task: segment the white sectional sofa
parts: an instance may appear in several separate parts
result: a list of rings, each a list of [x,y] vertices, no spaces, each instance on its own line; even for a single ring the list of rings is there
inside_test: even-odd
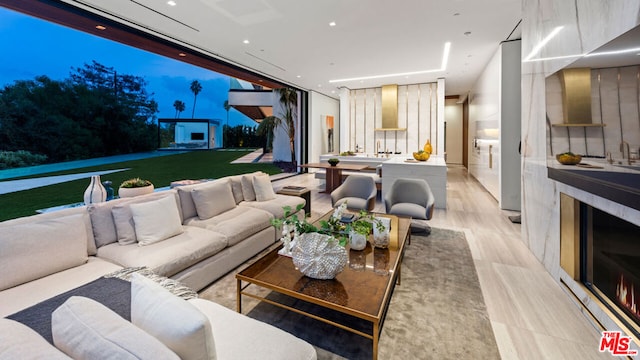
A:
[[[275,194],[267,174],[254,173],[229,177],[132,198],[117,199],[108,202],[0,222],[0,315],[4,317],[123,268],[145,266],[159,275],[178,280],[197,291],[205,287],[275,242],[278,236],[270,221],[275,216],[282,216],[282,206],[294,207],[305,202],[302,198]]]

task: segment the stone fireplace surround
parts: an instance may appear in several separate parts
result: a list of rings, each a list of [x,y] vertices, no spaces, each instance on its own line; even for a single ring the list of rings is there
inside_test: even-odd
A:
[[[583,312],[593,319],[595,323],[606,329],[621,329],[637,342],[640,331],[640,320],[637,306],[640,301],[639,293],[640,287],[637,258],[640,246],[637,242],[638,226],[576,199],[564,193],[560,193],[560,262],[562,277],[561,281],[574,296],[576,301],[583,307]],[[605,324],[606,320],[610,320],[617,324],[615,328]]]

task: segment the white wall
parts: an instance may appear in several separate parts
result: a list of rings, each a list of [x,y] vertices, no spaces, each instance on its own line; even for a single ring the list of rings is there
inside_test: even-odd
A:
[[[520,155],[518,151],[520,140],[521,107],[520,100],[520,66],[521,50],[520,41],[503,42],[482,73],[469,95],[469,171],[499,202],[501,209],[520,210],[521,189],[519,180],[520,176]]]
[[[333,136],[334,142],[334,153],[337,153],[340,148],[340,104],[339,100],[327,96],[311,90],[309,93],[309,132],[308,136],[309,140],[308,148],[309,154],[309,162],[319,162],[319,155],[327,153],[327,130],[325,120],[325,116],[329,115],[334,117],[334,132]]]
[[[341,89],[340,98],[340,152],[356,150],[356,145],[360,148],[360,152],[375,154],[377,150],[377,145],[380,141],[380,151],[388,150],[393,152],[410,153],[422,149],[427,140],[431,141],[435,155],[442,155],[444,151],[444,120],[445,116],[444,97],[444,91],[445,83],[444,79],[440,79],[435,83],[429,83],[398,86],[398,127],[408,129],[399,131],[374,131],[381,126],[381,88],[373,88],[350,90],[345,88]]]
[[[209,124],[205,122],[180,122],[178,121],[176,125],[175,140],[176,143],[208,143],[207,135],[208,129]],[[191,140],[191,133],[200,133],[204,134],[204,139],[200,140]]]
[[[445,102],[446,139],[445,151],[446,155],[445,159],[447,164],[462,164],[463,158],[463,105],[457,103],[457,99],[446,99]]]
[[[499,163],[500,107],[500,87],[502,50],[499,48],[487,65],[470,92],[469,97],[469,152],[468,156],[469,162],[468,170],[496,199],[500,200],[499,181]]]

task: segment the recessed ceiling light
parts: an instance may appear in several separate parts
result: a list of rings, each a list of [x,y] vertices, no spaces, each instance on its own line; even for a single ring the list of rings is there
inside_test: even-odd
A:
[[[329,23],[329,26],[333,27],[336,26],[336,22],[334,21],[333,21]]]
[[[168,3],[167,4],[171,6],[176,6],[177,4],[175,1],[171,0],[166,2]]]
[[[249,44],[250,42],[250,41],[246,39],[244,40],[243,41],[244,44]]]
[[[181,57],[186,57],[186,54],[181,52],[182,53],[177,54]]]
[[[97,25],[95,28],[99,30],[106,30],[106,27],[102,25]]]
[[[301,75],[298,75],[295,77],[300,78],[301,78]]]
[[[335,94],[335,90],[332,90],[331,93],[334,94]]]

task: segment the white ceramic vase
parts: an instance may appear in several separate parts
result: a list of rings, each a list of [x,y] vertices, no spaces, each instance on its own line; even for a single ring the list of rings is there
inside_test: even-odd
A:
[[[131,197],[152,193],[154,191],[154,187],[153,185],[149,185],[149,186],[142,187],[128,188],[124,188],[120,187],[118,190],[118,195],[120,198]]]
[[[106,189],[105,189],[100,180],[100,175],[96,175],[91,177],[90,183],[84,193],[84,202],[86,206],[92,204],[106,201],[107,193]]]
[[[350,249],[355,250],[362,250],[366,248],[367,244],[367,235],[360,234],[353,230],[351,230],[349,234],[349,241]]]

